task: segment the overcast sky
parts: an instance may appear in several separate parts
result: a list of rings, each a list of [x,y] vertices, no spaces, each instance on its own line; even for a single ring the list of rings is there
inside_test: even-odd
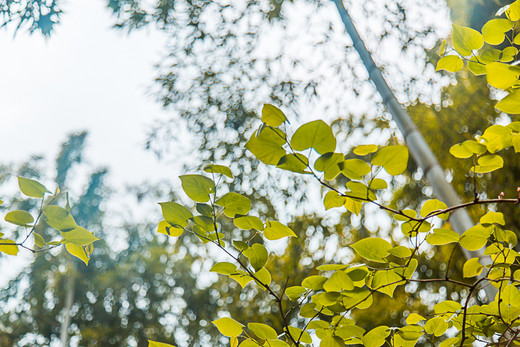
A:
[[[51,37],[46,40],[39,34],[30,35],[23,30],[13,37],[13,32],[0,30],[0,107],[1,123],[0,130],[1,162],[25,159],[31,154],[46,154],[53,159],[59,150],[59,146],[70,132],[89,130],[87,155],[94,166],[111,166],[111,177],[117,177],[117,182],[137,182],[150,177],[165,177],[161,165],[150,152],[144,150],[145,137],[154,119],[166,117],[166,113],[147,91],[153,82],[154,75],[153,66],[160,60],[165,42],[164,34],[149,28],[129,34],[110,29],[112,22],[109,11],[105,9],[103,1],[73,1],[65,3],[66,9],[61,23]]]

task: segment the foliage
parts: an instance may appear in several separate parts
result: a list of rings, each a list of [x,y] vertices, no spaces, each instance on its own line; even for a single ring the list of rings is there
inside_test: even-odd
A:
[[[192,185],[183,185],[184,192],[193,199],[194,194],[203,194],[207,208],[196,208],[200,215],[175,213],[178,223],[171,224],[172,216],[163,211],[165,227],[192,233],[203,242],[219,249],[234,261],[215,264],[211,270],[238,282],[243,287],[251,283],[268,292],[278,310],[283,329],[277,331],[262,322],[243,324],[229,317],[223,317],[213,322],[222,334],[229,337],[232,346],[279,345],[305,345],[313,342],[310,331],[322,346],[340,346],[345,344],[413,346],[422,338],[442,346],[471,345],[476,341],[508,345],[519,345],[520,309],[520,271],[518,267],[517,234],[506,228],[505,216],[494,209],[504,204],[519,204],[520,195],[506,199],[503,193],[497,198],[488,198],[476,191],[473,201],[450,207],[435,199],[426,201],[419,211],[394,209],[378,202],[377,195],[388,184],[377,176],[383,169],[391,176],[400,175],[406,168],[408,151],[398,146],[365,146],[354,149],[355,159],[343,153],[336,153],[336,140],[329,126],[319,120],[304,124],[290,136],[280,127],[287,117],[269,105],[262,119],[264,123],[252,136],[246,146],[257,158],[266,164],[297,173],[310,175],[329,190],[324,199],[325,208],[342,207],[358,215],[365,203],[373,204],[390,213],[400,224],[401,232],[410,245],[394,245],[382,238],[365,238],[350,246],[365,261],[366,265],[329,264],[318,267],[319,274],[309,276],[299,283],[292,282],[290,273],[279,291],[273,290],[272,276],[265,267],[269,260],[269,253],[265,246],[271,232],[269,220],[248,228],[254,229],[253,237],[235,239],[219,225],[220,218],[242,219],[249,217],[238,213],[222,213],[225,207],[218,204],[221,187],[219,179],[194,174]],[[510,65],[517,53],[513,28],[520,19],[520,2],[515,2],[505,9],[506,19],[493,19],[484,25],[483,34],[469,28],[454,25],[452,41],[456,55],[447,55],[439,60],[437,68],[457,72],[466,62],[471,72],[477,75],[486,74],[489,85],[509,92],[496,106],[498,110],[512,114],[520,113],[516,86],[520,75],[515,66]],[[431,282],[449,283],[466,288],[466,295],[459,301],[447,300],[437,303],[427,318],[414,312],[409,315],[403,327],[379,326],[367,332],[350,318],[355,311],[368,309],[380,293],[392,297],[398,286]],[[480,175],[500,170],[505,163],[499,152],[511,148],[520,153],[520,121],[505,125],[493,125],[485,130],[482,135],[451,147],[450,154],[459,159],[473,158],[470,174],[476,181]],[[417,277],[418,255],[431,247],[453,244],[444,277],[424,279]],[[475,205],[490,206],[478,224],[459,235],[444,222],[452,212]],[[468,259],[464,264],[462,274],[450,273],[451,259],[457,246],[472,251],[483,249],[485,257]],[[489,284],[497,288],[495,298],[488,297],[485,304],[478,304],[474,298]],[[306,319],[303,325],[293,326],[286,312],[299,311],[299,316]],[[341,174],[347,178],[346,190],[337,188],[330,182]],[[492,45],[501,44],[506,37],[512,45],[500,50],[487,47],[481,50],[485,42]],[[251,203],[245,196],[237,206],[245,213],[249,212]],[[289,232],[277,234],[274,239],[296,236],[290,228]],[[279,224],[281,229],[286,230],[286,226]]]

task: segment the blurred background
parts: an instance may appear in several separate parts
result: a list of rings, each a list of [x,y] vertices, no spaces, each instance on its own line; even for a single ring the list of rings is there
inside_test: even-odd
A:
[[[356,263],[356,257],[346,245],[373,234],[398,242],[406,242],[389,217],[369,208],[356,217],[340,211],[324,211],[321,202],[322,191],[313,181],[279,172],[256,161],[243,145],[260,124],[259,115],[263,103],[274,103],[287,114],[293,132],[300,123],[320,118],[332,123],[342,151],[365,143],[389,144],[401,139],[343,28],[333,2],[304,0],[214,1],[180,0],[110,0],[106,1],[14,0],[0,3],[0,145],[3,150],[0,159],[0,214],[16,208],[38,209],[16,192],[16,175],[37,179],[52,189],[68,190],[75,220],[101,237],[88,267],[61,250],[38,254],[24,253],[12,259],[0,254],[0,346],[61,346],[65,330],[69,346],[146,346],[148,338],[180,346],[226,345],[227,341],[210,322],[220,314],[231,313],[235,319],[252,320],[260,316],[279,331],[280,326],[265,294],[208,273],[214,256],[187,234],[176,240],[154,233],[161,216],[157,201],[184,200],[177,176],[212,163],[229,165],[236,176],[229,188],[251,197],[256,214],[288,223],[300,237],[283,244],[269,245],[277,256],[268,266],[278,273],[295,273],[290,283],[297,283],[317,266],[327,262]],[[510,119],[494,111],[487,82],[464,73],[454,75],[434,72],[440,40],[450,35],[451,21],[479,29],[506,1],[369,0],[344,2],[364,40],[401,103],[406,106],[446,170],[446,174],[462,197],[472,197],[473,182],[467,183],[466,170],[447,153],[450,146],[472,136],[481,128]],[[382,323],[400,324],[411,310],[422,312],[450,294],[454,300],[468,293],[432,284],[397,289],[397,301],[378,297],[382,303],[368,312],[356,312],[354,318],[368,329]],[[412,161],[405,175],[392,182],[391,191],[381,198],[399,208],[416,208],[433,193]],[[509,186],[520,173],[514,163],[497,177],[488,174],[478,181],[476,190],[499,191]],[[434,277],[445,268],[445,248],[425,250],[419,276]],[[67,311],[73,315],[70,324],[63,324]],[[2,224],[1,233],[18,233]],[[469,212],[476,218],[482,213],[477,207]],[[344,184],[348,178],[340,176],[334,184]],[[296,315],[290,318],[297,324],[304,322]]]

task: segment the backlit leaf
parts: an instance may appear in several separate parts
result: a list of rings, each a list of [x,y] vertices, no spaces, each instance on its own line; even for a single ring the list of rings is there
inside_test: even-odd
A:
[[[15,241],[8,239],[0,239],[0,252],[2,252],[9,255],[17,255],[18,251],[18,246]]]
[[[21,192],[27,196],[37,198],[43,198],[45,193],[50,193],[45,186],[38,182],[34,180],[26,178],[20,177],[18,175],[18,184],[21,191]]]
[[[11,211],[6,214],[4,219],[8,222],[17,225],[21,226],[25,226],[33,222],[34,220],[33,216],[29,213],[27,211],[19,210],[14,210],[16,211]]]
[[[426,241],[431,245],[443,245],[454,242],[458,242],[459,240],[459,234],[452,230],[440,228],[438,229],[434,229],[434,233],[426,236]]]
[[[308,165],[308,159],[302,154],[299,153],[295,154],[289,154],[282,156],[277,164],[277,167],[284,170],[299,173],[310,173],[305,171]]]
[[[262,110],[262,118],[261,118],[263,122],[272,127],[277,127],[287,120],[286,116],[284,114],[280,109],[273,105],[268,104],[264,104]]]
[[[388,252],[392,247],[390,243],[380,238],[366,238],[357,242],[350,246],[362,257],[368,260],[376,262],[384,263],[386,262],[384,258],[388,255]]]
[[[463,277],[466,278],[478,276],[482,271],[483,270],[483,266],[479,263],[479,259],[480,258],[476,257],[468,260],[464,263],[463,270]]]
[[[325,196],[323,201],[325,209],[327,210],[331,208],[341,207],[345,204],[346,200],[346,198],[342,196],[341,196],[335,191],[329,191]]]
[[[168,344],[155,341],[149,340],[148,339],[149,344],[148,347],[175,347],[175,346]]]
[[[296,237],[296,234],[288,227],[279,222],[275,221],[271,221],[267,220],[265,228],[263,232],[265,237],[269,240],[276,240],[280,239],[284,237]]]
[[[159,222],[158,226],[157,233],[165,234],[165,235],[173,237],[177,237],[181,236],[184,230],[183,228],[177,227],[172,226],[171,224],[164,220],[163,220]]]
[[[210,178],[200,175],[195,174],[191,175],[185,175],[179,176],[183,190],[189,198],[196,202],[204,203],[209,201],[209,194],[214,193],[215,187],[214,182]],[[167,221],[168,219],[165,217]]]
[[[358,159],[348,159],[338,164],[340,169],[342,173],[347,177],[354,180],[360,180],[363,176],[368,174],[371,170],[370,166],[362,160]]]
[[[227,317],[224,317],[211,322],[215,325],[222,335],[230,337],[234,337],[238,336],[242,333],[243,329],[244,326],[238,322],[231,318]]]
[[[88,265],[89,261],[89,257],[86,252],[84,248],[73,243],[65,243],[65,247],[68,253],[76,257],[81,260],[87,265]]]
[[[450,55],[443,57],[437,62],[436,71],[444,70],[450,72],[457,72],[461,70],[464,66],[464,61],[458,56],[453,55]]]
[[[206,166],[204,169],[205,172],[212,173],[222,174],[232,179],[233,177],[232,171],[229,168],[229,167],[221,165],[216,165],[213,164]]]
[[[253,153],[254,156],[259,160],[268,165],[277,165],[280,159],[287,153],[282,147],[285,143],[285,136],[283,132],[278,129],[266,128],[261,130],[260,134],[253,134],[246,144],[246,148]]]
[[[219,198],[215,203],[216,205],[224,207],[223,213],[230,218],[234,218],[236,214],[245,215],[250,211],[251,207],[251,200],[248,198],[240,194],[232,192],[230,192]]]
[[[503,112],[511,114],[520,114],[520,89],[515,89],[515,90],[505,97],[498,102],[494,107]]]
[[[431,213],[439,210],[443,210],[447,208],[447,205],[443,202],[437,199],[432,199],[427,201],[426,201],[420,211],[421,216],[425,217],[429,215]],[[443,214],[436,216],[439,218],[444,220],[448,219],[449,215],[448,213],[443,213]]]
[[[258,217],[254,216],[243,216],[239,217],[236,217],[233,221],[234,225],[239,228],[243,230],[247,230],[254,229],[260,231],[264,230],[264,226],[262,221]]]
[[[257,271],[263,267],[266,263],[268,258],[268,253],[265,247],[261,244],[256,243],[242,253],[249,259],[249,260],[252,267]]]
[[[318,153],[322,154],[335,151],[336,145],[336,140],[329,125],[321,120],[316,120],[303,125],[298,128],[292,137],[291,145],[295,151],[302,151],[311,148],[315,149]]]
[[[372,165],[379,165],[383,167],[390,175],[398,175],[404,172],[407,166],[408,158],[408,151],[406,147],[402,146],[386,146],[379,150],[374,157],[372,161]]]
[[[515,22],[501,18],[493,19],[486,22],[482,28],[482,33],[484,41],[490,44],[495,45],[499,45],[504,41],[505,37],[505,33],[513,28]]]
[[[470,56],[473,50],[478,50],[483,46],[484,42],[482,35],[477,31],[473,29],[453,24],[452,39],[453,45],[456,51],[463,56]]]
[[[259,323],[248,323],[247,327],[250,330],[259,338],[264,340],[269,339],[276,339],[278,336],[277,332],[271,327],[265,324]]]
[[[344,157],[342,154],[338,153],[329,152],[322,155],[315,162],[314,166],[317,171],[324,172],[324,178],[327,180],[331,180],[337,177],[341,170],[340,169],[338,164],[344,161]]]
[[[192,213],[187,209],[183,206],[177,203],[173,202],[167,202],[158,204],[161,206],[163,216],[167,222],[173,226],[178,225],[183,228],[187,226],[188,220],[193,217]]]

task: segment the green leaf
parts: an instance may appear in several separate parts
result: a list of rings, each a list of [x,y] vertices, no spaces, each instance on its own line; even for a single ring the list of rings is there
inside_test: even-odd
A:
[[[263,290],[267,289],[263,286],[265,285],[269,286],[272,280],[271,274],[269,272],[265,267],[262,267],[261,269],[255,272],[255,276],[258,280],[257,282],[259,285],[262,290]],[[260,283],[258,283],[259,280]]]
[[[347,197],[344,205],[349,212],[356,214],[354,215],[359,215],[360,212],[362,208],[362,202],[357,200],[352,199]]]
[[[439,347],[454,347],[458,345],[460,341],[460,338],[458,337],[453,337],[442,341],[439,345]]]
[[[386,189],[388,186],[387,182],[382,179],[378,178],[373,178],[375,179],[371,180],[369,187],[370,189],[375,190]]]
[[[322,271],[331,271],[342,270],[348,267],[348,265],[342,264],[325,264],[317,267],[316,269]]]
[[[486,74],[486,69],[485,64],[471,60],[467,62],[468,69],[476,76],[481,76]]]
[[[254,280],[253,279],[253,278],[243,271],[238,270],[237,273],[238,274],[229,275],[229,277],[239,283],[242,288],[243,288],[249,283]]]
[[[17,225],[21,226],[25,226],[32,223],[34,219],[31,214],[26,211],[20,210],[16,210],[7,213],[4,219],[8,222]]]
[[[337,336],[325,336],[321,341],[319,346],[322,347],[344,347],[345,345],[344,341],[341,337]]]
[[[421,321],[426,320],[424,317],[416,313],[410,313],[406,319],[406,323],[409,325],[416,324]]]
[[[74,219],[70,213],[65,209],[59,206],[53,205],[45,206],[43,210],[45,220],[48,225],[55,229],[59,231],[69,231],[74,229],[78,227]]]
[[[520,89],[515,89],[515,90],[505,97],[498,102],[494,107],[503,112],[511,114],[520,114]]]
[[[363,343],[365,347],[379,347],[385,344],[386,337],[387,338],[390,334],[391,330],[386,326],[378,326],[365,334],[362,338]]]
[[[67,243],[69,242],[65,243],[65,247],[68,253],[76,257],[81,260],[87,265],[88,265],[89,261],[89,257],[86,252],[84,248],[84,247],[77,245],[73,243]]]
[[[243,253],[249,260],[252,267],[257,271],[261,269],[266,263],[268,259],[268,253],[265,247],[261,244],[256,243],[243,252]]]
[[[400,174],[404,172],[407,166],[408,158],[408,151],[406,147],[402,146],[386,146],[377,152],[372,161],[372,165],[378,165],[382,166],[389,174],[394,176]]]
[[[253,153],[256,158],[268,165],[275,165],[279,163],[280,158],[286,154],[286,152],[282,147],[285,143],[285,134],[278,129],[265,128],[260,130],[260,134],[254,134],[246,144],[246,148]]]
[[[211,322],[215,325],[222,335],[229,337],[234,337],[238,336],[242,333],[243,329],[244,326],[238,322],[231,318],[227,317],[224,317]]]
[[[375,289],[379,292],[383,293],[391,297],[392,297],[395,290],[399,284],[405,284],[405,282],[401,276],[392,270],[379,270],[375,272],[369,285],[370,288]]]
[[[457,52],[463,56],[470,56],[473,50],[478,50],[483,46],[484,42],[482,35],[477,31],[468,27],[464,27],[453,24],[452,29],[453,27],[452,42],[454,47]]]
[[[477,276],[482,272],[483,268],[483,266],[479,263],[479,259],[480,258],[476,257],[468,260],[464,263],[463,270],[463,276],[464,278],[468,278]]]
[[[354,147],[353,153],[357,155],[362,156],[372,153],[377,152],[378,148],[377,146],[373,144],[368,144],[370,145],[360,145],[355,148]]]
[[[224,275],[230,275],[236,273],[237,273],[237,266],[231,263],[227,262],[221,262],[214,264],[210,270],[210,272],[213,272]]]
[[[277,339],[278,335],[276,331],[271,327],[265,324],[259,323],[248,323],[247,327],[259,338],[264,340],[269,339]]]
[[[471,170],[476,173],[486,173],[494,171],[503,167],[504,162],[502,158],[498,155],[487,155],[479,158],[477,162],[478,165],[474,166],[471,167]]]
[[[243,230],[247,230],[254,229],[260,231],[264,230],[264,225],[262,221],[258,217],[254,216],[242,216],[240,217],[236,217],[233,221],[234,225],[238,228],[242,229]]]
[[[490,44],[495,45],[499,45],[504,41],[506,32],[511,30],[514,26],[514,22],[502,18],[497,19],[493,19],[486,22],[482,28],[482,33],[484,41]]]
[[[341,196],[335,191],[330,191],[325,195],[323,203],[326,210],[327,210],[331,208],[341,207],[345,204],[346,200],[346,198],[342,196]]]
[[[424,217],[428,216],[431,213],[436,211],[443,210],[447,208],[447,205],[443,202],[437,199],[432,199],[425,202],[420,212],[421,216]],[[447,220],[449,216],[447,212],[437,216],[439,218],[443,220]]]
[[[293,287],[288,287],[285,292],[285,293],[290,300],[294,301],[298,300],[301,296],[303,294],[307,292],[307,289],[304,288],[300,286],[291,286]]]
[[[193,214],[187,209],[183,206],[177,203],[173,202],[167,202],[158,204],[161,206],[163,216],[167,222],[174,226],[179,226],[182,228],[186,227],[189,219],[193,217]]]
[[[42,248],[46,243],[44,239],[39,233],[33,232],[34,240],[36,246]]]
[[[337,177],[341,171],[338,164],[344,161],[344,157],[342,154],[338,153],[329,152],[322,155],[315,162],[314,166],[317,171],[324,172],[324,178],[327,180],[331,180]]]
[[[154,341],[150,340],[148,340],[149,344],[148,347],[175,347],[175,346],[168,344]]]
[[[349,181],[348,183],[347,181],[346,187],[350,190],[345,193],[349,196],[349,197],[363,199],[363,200],[368,199],[372,201],[377,199],[374,193],[364,184],[360,182],[353,181]]]
[[[324,282],[325,283],[328,279],[328,278],[324,276],[314,275],[312,276],[306,277],[302,282],[302,287],[310,289],[317,291],[323,289]]]
[[[268,239],[269,240],[276,240],[280,239],[284,237],[296,237],[296,234],[288,227],[276,221],[271,221],[267,220],[266,222],[266,226],[263,232],[264,233],[264,237]]]
[[[446,331],[448,327],[448,323],[443,319],[439,317],[435,317],[435,318],[430,319],[426,322],[424,326],[424,331],[425,329],[426,333],[431,334],[437,337],[442,336]]]
[[[165,235],[173,237],[177,237],[181,236],[184,230],[183,228],[172,226],[171,224],[164,220],[163,220],[159,222],[157,230],[157,233],[165,234]]]
[[[233,179],[233,175],[232,172],[229,167],[221,165],[216,165],[213,164],[206,166],[204,169],[205,172],[212,173],[222,174],[232,179]]]
[[[430,234],[426,236],[426,241],[431,245],[443,245],[454,242],[458,242],[459,240],[459,234],[452,230],[440,228],[438,229],[434,229],[434,230],[433,234]]]
[[[489,237],[493,229],[493,226],[488,226],[486,227],[480,224],[477,224],[471,228],[466,231],[461,235],[459,243],[464,248],[471,251],[475,251],[481,248],[486,244]]]
[[[322,154],[335,151],[336,145],[336,140],[330,127],[326,123],[321,120],[315,120],[317,121],[310,122],[303,125],[298,128],[292,137],[291,142],[292,148],[297,151],[302,151],[311,148],[315,149],[318,153]]]
[[[308,164],[308,158],[302,154],[298,153],[296,154],[289,154],[282,156],[277,164],[277,167],[284,170],[299,173],[310,173],[306,171]]]
[[[78,246],[84,246],[90,244],[99,239],[93,235],[93,233],[80,226],[78,226],[72,230],[68,231],[59,231],[65,240]]]
[[[389,250],[388,249],[388,253],[396,257],[403,258],[407,258],[411,256],[412,252],[408,247],[402,246],[397,246],[393,248]]]
[[[371,172],[371,167],[367,163],[362,160],[358,159],[348,159],[338,164],[340,169],[343,174],[347,177],[354,180],[360,180],[364,176]]]
[[[34,180],[18,176],[18,184],[21,191],[21,192],[27,196],[37,198],[43,198],[45,193],[50,193],[45,186],[38,182]]]
[[[334,272],[330,278],[323,284],[323,289],[328,292],[339,292],[343,290],[350,290],[354,289],[354,285],[352,279],[343,271],[339,270]]]
[[[518,82],[518,78],[520,74],[518,69],[515,67],[511,67],[510,65],[498,62],[493,62],[486,65],[487,78],[488,84],[496,88],[501,89],[508,89],[514,85]]]
[[[185,175],[179,176],[184,191],[188,196],[191,199],[196,202],[204,203],[209,201],[209,195],[215,192],[215,183],[210,178],[200,175],[194,175]],[[165,217],[166,221],[168,219]]]
[[[310,344],[312,343],[312,339],[309,333],[308,332],[296,327],[292,326],[288,326],[289,333],[297,340],[306,344]]]
[[[500,125],[494,125],[487,128],[481,138],[485,140],[485,145],[487,149],[490,153],[495,153],[495,152],[510,146],[512,142],[511,129],[507,127]]]
[[[287,119],[283,112],[280,109],[273,105],[268,104],[264,104],[262,110],[262,118],[261,118],[263,122],[272,127],[276,127],[280,126],[283,122],[287,121]]]
[[[368,260],[381,263],[386,263],[385,258],[388,254],[388,252],[392,247],[390,243],[380,238],[366,238],[357,242],[350,246],[362,257]]]
[[[464,61],[458,56],[452,55],[447,56],[443,57],[437,62],[436,71],[444,70],[450,72],[457,72],[461,70],[464,66]]]
[[[9,255],[17,255],[18,251],[18,246],[15,241],[8,239],[0,239],[0,252],[2,252]]]
[[[232,192],[229,192],[223,196],[215,202],[216,205],[224,207],[223,213],[230,218],[234,218],[237,214],[244,215],[250,211],[251,207],[251,200],[248,198],[240,194]]]
[[[498,224],[504,226],[505,222],[503,214],[499,212],[490,211],[480,218],[480,223],[483,224]]]
[[[500,61],[503,62],[512,62],[515,58],[518,53],[518,49],[515,47],[506,47],[505,49],[501,51],[500,57]]]

